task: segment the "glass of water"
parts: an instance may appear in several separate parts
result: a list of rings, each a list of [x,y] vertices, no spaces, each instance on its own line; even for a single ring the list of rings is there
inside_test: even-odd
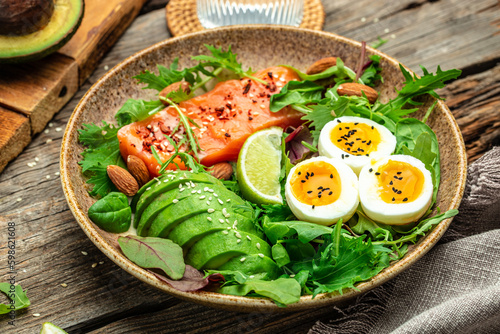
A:
[[[197,11],[199,19],[203,27],[208,29],[223,26],[241,24],[274,24],[295,26],[299,26],[303,18],[304,0],[197,0]]]

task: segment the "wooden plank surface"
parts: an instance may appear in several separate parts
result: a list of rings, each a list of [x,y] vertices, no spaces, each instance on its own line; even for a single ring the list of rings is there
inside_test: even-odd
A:
[[[154,289],[140,282],[116,266],[95,247],[77,225],[65,201],[58,177],[60,144],[65,125],[73,109],[90,85],[115,64],[131,54],[169,36],[166,26],[164,10],[161,8],[139,16],[118,42],[99,64],[95,72],[63,110],[53,118],[46,130],[37,135],[27,149],[0,174],[0,233],[3,239],[8,220],[16,223],[17,254],[19,258],[17,279],[28,291],[32,304],[29,309],[18,313],[15,328],[10,328],[5,317],[0,317],[0,333],[29,333],[38,332],[43,322],[50,321],[73,333],[114,333],[245,332],[276,333],[305,332],[318,320],[328,321],[335,310],[331,307],[290,314],[245,314],[222,311],[182,301]],[[478,0],[474,2],[446,0],[434,1],[401,1],[397,2],[361,0],[355,3],[343,0],[323,1],[327,13],[325,30],[370,42],[381,36],[390,40],[381,49],[416,71],[420,63],[433,71],[439,63],[446,69],[457,67],[464,70],[463,76],[441,91],[464,134],[470,161],[474,160],[492,145],[499,142],[500,69],[496,64],[498,57],[498,19],[500,12],[497,1]],[[0,242],[0,281],[4,281],[8,273],[4,264],[7,248]],[[150,8],[158,8],[162,1],[155,0]],[[461,41],[460,34],[464,28],[474,31],[467,31]],[[26,164],[37,161],[37,165],[31,168]]]
[[[6,166],[8,162],[21,153],[24,148],[28,145],[31,140],[31,132],[29,119],[27,117],[11,111],[4,108],[0,107],[0,122],[1,126],[0,137],[0,171]]]
[[[54,115],[58,111],[68,102],[78,89],[78,65],[73,59],[57,53],[37,61],[16,65],[4,65],[0,66],[0,104],[11,110],[22,113],[30,118],[31,122],[31,127],[33,134],[41,132],[48,122]]]

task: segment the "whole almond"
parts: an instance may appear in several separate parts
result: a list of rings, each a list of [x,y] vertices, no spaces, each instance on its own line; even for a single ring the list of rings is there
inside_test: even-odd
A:
[[[368,86],[362,84],[356,83],[343,83],[337,88],[337,92],[339,95],[354,96],[363,96],[363,91],[367,98],[368,98],[369,102],[373,104],[378,98],[378,93],[372,88]]]
[[[139,188],[138,184],[136,180],[128,171],[121,167],[116,165],[107,165],[107,173],[109,177],[118,190],[128,196],[134,196],[137,192]]]
[[[210,174],[218,179],[229,180],[231,177],[233,173],[233,169],[231,164],[226,162],[221,162],[214,165],[213,166],[210,172]]]
[[[149,171],[146,165],[143,161],[143,160],[133,155],[129,155],[127,158],[127,168],[130,173],[136,180],[138,182],[139,188],[141,187],[149,181],[150,177]]]
[[[307,69],[306,74],[311,75],[320,73],[331,67],[336,65],[336,57],[326,57],[328,58],[323,58],[319,60],[314,63]]]
[[[176,82],[164,88],[159,94],[159,96],[165,97],[171,92],[175,91],[179,91],[179,89],[181,89],[187,94],[189,94],[191,90],[190,84],[188,82],[184,81],[179,81],[181,82]],[[161,100],[164,105],[169,106],[168,102]]]

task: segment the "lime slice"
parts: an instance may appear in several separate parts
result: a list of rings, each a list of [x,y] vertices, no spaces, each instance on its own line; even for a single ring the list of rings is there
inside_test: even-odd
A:
[[[45,322],[44,324],[43,322],[42,328],[40,332],[40,334],[66,334],[68,333],[59,327],[49,322]]]
[[[237,178],[243,197],[252,202],[258,204],[272,204],[276,203],[281,204],[283,201],[280,191],[280,185],[279,181],[281,166],[281,151],[282,129],[278,127],[272,127],[253,133],[245,142],[239,154],[237,165]]]

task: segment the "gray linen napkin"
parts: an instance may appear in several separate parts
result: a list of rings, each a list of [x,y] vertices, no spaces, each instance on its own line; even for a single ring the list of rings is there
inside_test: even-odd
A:
[[[455,333],[500,333],[500,147],[495,147],[469,167],[467,181],[464,197],[459,209],[460,213],[454,219],[449,229],[440,241],[432,250],[413,266],[391,281],[359,297],[356,303],[344,309],[332,307],[332,319],[328,323],[318,322],[311,328],[310,333],[324,334],[329,333],[367,333]]]

